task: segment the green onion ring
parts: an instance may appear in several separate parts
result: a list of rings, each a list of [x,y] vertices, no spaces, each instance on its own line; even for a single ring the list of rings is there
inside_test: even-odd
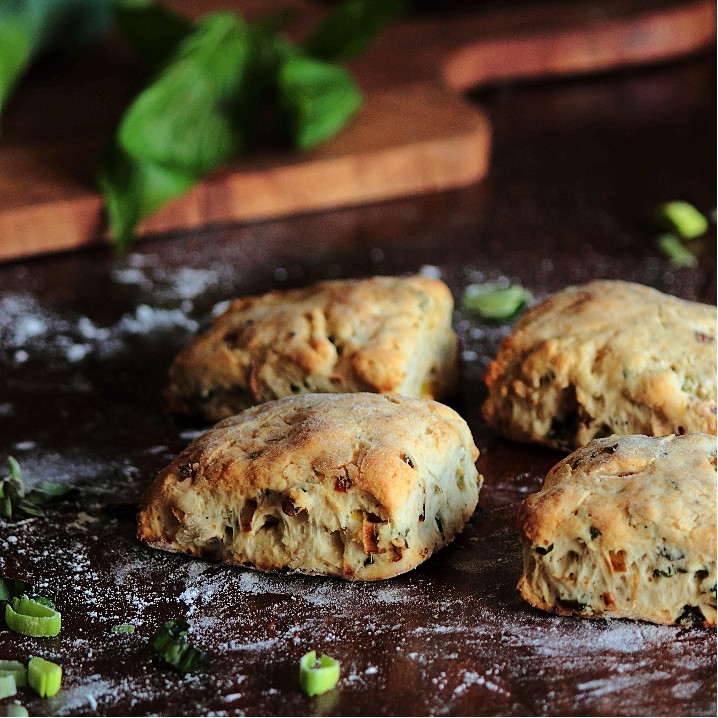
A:
[[[16,687],[23,687],[27,685],[27,669],[21,662],[13,660],[0,660],[0,677],[12,674],[15,680]]]
[[[0,677],[0,699],[1,699],[16,695],[17,692],[14,675],[10,673]]]
[[[5,615],[6,624],[11,631],[25,635],[37,637],[49,637],[58,635],[61,629],[61,614],[56,610],[40,603],[24,595],[19,598],[14,598],[6,604]]]
[[[330,690],[337,684],[340,673],[340,663],[335,659],[323,654],[317,663],[316,651],[310,651],[300,658],[300,687],[308,696],[320,695]]]
[[[27,718],[29,714],[26,708],[22,704],[17,701],[13,701],[5,706],[5,715],[12,718]]]
[[[51,697],[55,695],[59,692],[62,678],[62,668],[56,664],[39,657],[32,657],[28,664],[28,679],[30,687],[34,689],[41,697]]]

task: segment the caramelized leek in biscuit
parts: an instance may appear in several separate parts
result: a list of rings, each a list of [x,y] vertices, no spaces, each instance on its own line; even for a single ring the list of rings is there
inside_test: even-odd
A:
[[[266,403],[223,421],[190,445],[168,468],[161,472],[143,497],[139,519],[138,537],[153,547],[226,561],[267,571],[285,570],[369,580],[388,578],[412,569],[459,534],[475,509],[482,480],[474,466],[478,453],[466,422],[451,409],[434,401],[364,393],[350,394],[307,394]]]

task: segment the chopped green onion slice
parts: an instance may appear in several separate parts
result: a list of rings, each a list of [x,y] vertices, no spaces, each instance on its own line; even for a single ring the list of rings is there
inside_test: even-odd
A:
[[[661,250],[668,258],[671,264],[674,268],[694,267],[697,263],[697,259],[675,234],[664,234],[659,237],[657,241],[658,245]]]
[[[30,687],[34,689],[41,697],[51,697],[55,695],[59,692],[62,678],[62,669],[59,665],[38,657],[30,658],[28,665],[28,678]]]
[[[61,613],[24,595],[19,598],[13,598],[11,602],[6,604],[5,613],[6,624],[10,630],[24,635],[42,637],[56,636],[61,630]]]
[[[119,624],[121,625],[116,625],[111,628],[111,632],[116,634],[125,633],[134,633],[136,627],[132,624]]]
[[[0,676],[0,699],[1,699],[16,695],[17,691],[14,675],[8,674],[9,675]]]
[[[340,672],[340,665],[338,660],[323,654],[317,662],[316,651],[310,651],[300,658],[300,687],[308,695],[312,696],[322,694],[332,689],[338,683]]]
[[[10,472],[11,477],[17,481],[22,482],[22,471],[18,461],[13,457],[8,455],[8,465]]]
[[[37,603],[52,609],[55,609],[55,602],[52,600],[46,597],[34,595],[30,598]]]
[[[27,685],[27,669],[21,662],[13,660],[0,660],[0,677],[8,675],[13,675],[17,687],[23,687]]]
[[[493,319],[497,320],[510,318],[518,311],[521,306],[532,299],[531,293],[520,285],[516,284],[506,286],[491,282],[487,282],[480,284],[470,284],[465,288],[462,299],[462,306],[486,319]]]
[[[154,635],[151,642],[151,646],[166,663],[184,673],[196,671],[206,663],[206,654],[198,650],[188,642],[186,638],[189,627],[188,621],[180,619],[167,621]]]
[[[5,706],[5,710],[4,715],[14,718],[25,718],[29,716],[27,709],[21,704],[18,701],[14,701]]]
[[[693,239],[705,234],[709,227],[708,219],[691,204],[684,201],[672,201],[660,205],[655,211],[655,222],[662,229],[675,234],[684,239]]]

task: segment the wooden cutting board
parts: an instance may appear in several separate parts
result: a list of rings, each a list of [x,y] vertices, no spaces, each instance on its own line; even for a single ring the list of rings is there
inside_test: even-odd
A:
[[[709,46],[715,41],[714,3],[709,0],[621,2],[614,0],[600,4],[576,2],[544,4],[497,5],[451,13],[418,13],[390,28],[370,54],[350,64],[366,94],[366,106],[345,131],[319,149],[306,153],[256,151],[216,173],[186,195],[143,223],[138,233],[146,235],[233,221],[251,221],[463,186],[481,179],[488,172],[491,144],[491,125],[483,111],[463,98],[462,92],[497,82],[591,73],[675,59]],[[137,64],[124,48],[112,43],[61,65],[47,63],[31,74],[8,107],[0,143],[0,260],[76,248],[107,240],[106,222],[94,179],[99,155],[110,132],[142,81]],[[279,5],[295,5],[301,10],[300,33],[325,9],[309,0],[273,1],[234,2],[249,16]],[[174,6],[193,15],[233,4],[219,1],[175,0]]]

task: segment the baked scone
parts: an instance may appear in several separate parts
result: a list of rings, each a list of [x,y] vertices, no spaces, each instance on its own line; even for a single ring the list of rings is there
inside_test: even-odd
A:
[[[518,586],[523,597],[536,608],[565,615],[626,617],[659,623],[716,626],[716,438],[698,433],[682,436],[649,437],[643,436],[613,437],[595,440],[558,463],[548,474],[542,489],[522,502],[517,518],[523,546],[524,570]]]
[[[224,418],[252,405],[293,394],[319,392],[339,393],[363,391],[427,398],[444,398],[454,390],[457,374],[457,340],[451,326],[453,299],[448,287],[439,280],[421,276],[326,281],[304,289],[272,292],[261,296],[240,298],[232,302],[229,308],[175,358],[170,370],[166,399],[174,412],[197,415],[213,420]]]
[[[138,537],[153,547],[226,561],[266,571],[285,570],[366,580],[384,579],[409,571],[456,537],[475,510],[482,480],[474,466],[478,453],[466,422],[453,410],[435,401],[365,393],[350,394],[304,394],[268,402],[220,422],[183,451],[171,465],[161,472],[143,497],[138,522]]]
[[[671,297],[647,286],[619,281],[594,281],[562,290],[528,312],[502,344],[496,360],[490,364],[485,380],[490,394],[483,407],[484,418],[509,438],[567,449],[578,448],[592,439],[615,434],[665,435],[698,432],[716,433],[716,307]]]

